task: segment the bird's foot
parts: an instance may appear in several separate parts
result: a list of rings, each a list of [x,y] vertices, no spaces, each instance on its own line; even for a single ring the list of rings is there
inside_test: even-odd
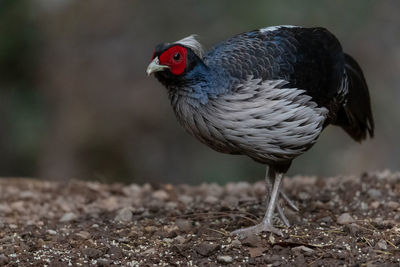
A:
[[[287,203],[294,211],[298,212],[299,210],[299,208],[294,204],[292,200],[289,199],[289,198],[284,192],[280,191],[280,194]]]
[[[236,235],[241,239],[252,236],[257,235],[263,232],[270,232],[280,236],[283,236],[282,232],[276,228],[271,224],[262,222],[262,223],[249,227],[236,230],[231,232],[231,235]]]

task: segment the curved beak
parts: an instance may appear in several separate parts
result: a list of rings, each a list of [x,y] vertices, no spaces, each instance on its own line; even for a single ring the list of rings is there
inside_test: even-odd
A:
[[[147,72],[147,75],[149,75],[155,72],[161,71],[169,68],[169,66],[164,65],[160,65],[159,62],[159,58],[157,57],[155,57],[152,62],[148,65],[146,72]]]

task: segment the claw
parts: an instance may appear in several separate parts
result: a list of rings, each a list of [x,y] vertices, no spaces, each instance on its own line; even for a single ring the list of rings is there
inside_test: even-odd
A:
[[[277,209],[280,217],[284,224],[288,227],[290,227],[290,224],[281,207],[278,201],[277,203]]]
[[[280,193],[283,198],[293,210],[298,212],[299,210],[297,206],[293,203],[283,191],[280,191]]]

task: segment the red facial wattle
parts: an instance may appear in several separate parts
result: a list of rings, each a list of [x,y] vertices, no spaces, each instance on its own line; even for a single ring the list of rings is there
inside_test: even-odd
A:
[[[169,66],[169,70],[175,75],[179,75],[181,74],[185,71],[186,65],[186,58],[187,50],[185,47],[177,45],[178,46],[173,46],[168,49],[162,53],[159,57],[159,61],[161,65],[165,65]]]

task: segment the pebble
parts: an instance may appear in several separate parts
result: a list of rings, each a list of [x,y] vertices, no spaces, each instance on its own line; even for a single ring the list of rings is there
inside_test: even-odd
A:
[[[120,259],[122,257],[123,253],[122,249],[118,247],[113,247],[115,246],[108,248],[107,254],[109,254],[111,259],[116,260]]]
[[[400,207],[400,203],[393,201],[389,201],[387,204],[388,207],[394,210],[396,210]]]
[[[189,205],[189,204],[193,203],[194,200],[193,197],[186,195],[182,195],[178,197],[178,200],[185,205]]]
[[[361,231],[361,228],[356,224],[352,223],[347,225],[346,225],[344,229],[347,232],[353,236],[357,236]]]
[[[163,190],[158,190],[156,191],[152,194],[153,198],[157,199],[161,201],[166,201],[169,197],[168,193]]]
[[[119,206],[119,200],[115,196],[111,196],[104,199],[101,202],[101,206],[108,211],[112,211],[116,210]]]
[[[155,226],[152,226],[148,225],[150,226],[145,226],[144,231],[147,233],[153,233],[158,230],[157,229]]]
[[[115,219],[116,221],[125,222],[131,222],[133,217],[133,215],[131,209],[127,207],[125,207],[118,211],[116,216]]]
[[[236,195],[245,196],[251,188],[250,189],[250,184],[247,182],[240,182],[236,183],[227,183],[225,187],[227,192],[228,192],[232,195]],[[264,186],[263,188],[265,188]]]
[[[94,248],[84,248],[82,251],[83,254],[92,259],[95,259],[100,257],[104,254],[103,253],[101,250]]]
[[[221,263],[230,263],[234,260],[233,259],[231,256],[227,255],[220,255],[217,257],[217,261]]]
[[[219,245],[214,243],[201,243],[195,247],[196,252],[201,255],[204,256],[208,256],[212,254],[214,252],[219,248]]]
[[[204,200],[204,202],[212,205],[217,203],[219,202],[219,198],[216,197],[212,195],[208,195]]]
[[[12,203],[11,202],[10,206],[12,210],[15,210],[19,212],[25,212],[25,208],[24,201],[16,201]]]
[[[235,248],[240,248],[242,245],[241,241],[237,239],[235,239],[231,242],[231,246]]]
[[[360,206],[361,210],[367,210],[368,208],[368,204],[364,202],[361,202]]]
[[[75,236],[76,236],[83,239],[88,239],[91,235],[89,232],[85,231],[81,231],[75,234]]]
[[[70,212],[65,213],[62,217],[61,217],[59,221],[62,222],[69,222],[74,220],[78,218],[77,217],[74,213]]]
[[[291,249],[293,251],[295,255],[305,254],[306,256],[310,256],[316,252],[312,249],[303,245],[299,246],[298,246]]]
[[[232,209],[238,206],[239,200],[237,197],[229,196],[227,197],[221,201],[221,207],[224,208],[228,209]]]
[[[333,221],[331,217],[332,216],[328,216],[324,217],[319,220],[320,222],[324,222],[326,224],[330,225]]]
[[[382,239],[378,241],[376,245],[376,247],[382,250],[387,250],[387,242],[383,239]]]
[[[12,212],[12,211],[11,207],[7,204],[0,204],[0,212],[3,213],[7,214]]]
[[[243,244],[243,245],[251,247],[257,247],[261,245],[261,237],[257,235],[251,235],[246,237],[240,242]]]
[[[179,235],[175,237],[176,242],[180,244],[184,244],[187,240],[186,238],[180,235]]]
[[[367,192],[368,195],[372,198],[377,199],[381,197],[382,195],[381,191],[373,188],[371,190],[370,188]]]
[[[337,219],[337,223],[343,225],[353,223],[355,222],[355,219],[348,213],[344,213],[340,215]]]
[[[46,232],[51,235],[56,235],[57,233],[57,232],[51,229],[48,229]]]
[[[155,248],[153,247],[152,247],[148,249],[144,251],[143,250],[143,254],[147,256],[153,254],[157,253],[156,252]]]
[[[310,198],[310,195],[308,193],[304,192],[300,192],[298,195],[298,197],[302,200],[306,200]]]
[[[0,254],[0,266],[4,266],[9,262],[8,257],[3,254]]]
[[[179,219],[177,219],[175,223],[179,230],[184,232],[188,232],[192,230],[193,229],[192,224],[189,220]]]
[[[372,209],[376,209],[380,206],[380,202],[379,201],[375,201],[370,204],[370,205]]]

